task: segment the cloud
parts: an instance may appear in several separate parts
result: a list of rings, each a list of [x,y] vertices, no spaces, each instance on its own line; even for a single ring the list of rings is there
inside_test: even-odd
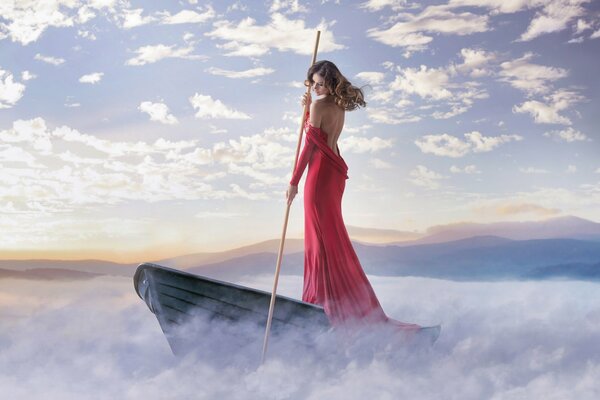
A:
[[[531,167],[525,168],[520,167],[522,168],[519,168],[519,171],[526,174],[545,174],[549,173],[549,171],[545,169]]]
[[[418,14],[403,13],[398,16],[404,21],[396,23],[389,28],[372,28],[367,31],[367,35],[377,41],[393,47],[402,47],[406,49],[408,56],[411,52],[424,50],[433,39],[424,33],[451,35],[466,35],[489,30],[488,23],[488,17],[467,12],[456,13],[443,6],[429,6]]]
[[[423,98],[429,98],[437,100],[445,99],[452,96],[451,92],[446,89],[449,79],[448,73],[441,69],[429,68],[422,64],[419,69],[407,68],[400,70],[400,74],[396,76],[395,80],[390,84],[390,88],[394,90],[398,90],[408,94],[416,94]]]
[[[170,113],[167,105],[163,103],[155,103],[148,101],[143,101],[138,108],[141,111],[147,113],[152,121],[156,121],[165,124],[177,124],[178,122],[177,118]]]
[[[131,142],[106,140],[63,126],[50,129],[43,118],[30,120],[16,120],[11,128],[0,131],[0,159],[4,162],[0,173],[0,204],[11,203],[16,215],[59,215],[66,212],[81,212],[90,206],[101,207],[138,201],[145,202],[204,199],[209,200],[244,198],[255,200],[266,199],[273,195],[261,191],[265,186],[278,185],[284,181],[284,173],[293,157],[293,146],[289,144],[289,130],[268,129],[261,133],[218,142],[209,147],[201,147],[196,139],[171,141],[160,138],[152,142]],[[149,113],[161,108],[150,102]],[[169,119],[168,113],[156,117]],[[234,175],[244,175],[245,179],[239,179]]]
[[[454,69],[460,73],[467,74],[474,78],[490,75],[492,72],[487,69],[488,64],[496,59],[496,54],[482,49],[463,48],[460,53],[463,59],[463,63],[452,67],[451,70]]]
[[[270,13],[278,12],[282,12],[286,14],[300,13],[304,13],[308,12],[307,8],[301,5],[298,0],[273,0],[271,6],[269,10]]]
[[[10,36],[11,40],[26,45],[36,41],[47,28],[52,27],[68,27],[74,25],[75,19],[73,14],[74,10],[79,4],[70,0],[62,1],[58,0],[56,1],[42,1],[20,2],[15,1],[7,2],[1,6],[0,10],[2,17],[7,23],[0,24],[0,32]]]
[[[528,41],[548,33],[557,32],[566,29],[569,23],[581,16],[586,15],[586,10],[581,6],[591,0],[552,0],[545,4],[541,11],[536,12],[527,29],[518,40],[524,41]]]
[[[167,12],[159,13],[161,20],[161,24],[170,24],[168,25],[177,24],[201,24],[215,17],[215,13],[213,8],[209,4],[205,12],[199,13],[195,11],[191,10],[183,10],[173,15]]]
[[[398,11],[407,8],[411,7],[407,2],[407,0],[369,0],[365,2],[360,4],[360,8],[364,8],[372,12],[382,11],[381,10],[389,6],[393,11]]]
[[[195,110],[197,109],[195,116],[200,119],[212,119],[216,118],[233,119],[251,119],[251,117],[247,114],[228,107],[219,100],[217,99],[213,99],[210,95],[206,95],[195,93],[189,100]]]
[[[31,80],[36,78],[37,76],[29,71],[26,70],[22,72],[21,77],[22,80],[25,81]]]
[[[481,174],[481,171],[474,165],[468,165],[463,168],[457,167],[459,166],[452,165],[450,168],[450,172],[456,174],[462,173],[467,174]]]
[[[545,103],[535,100],[527,101],[519,105],[513,106],[513,113],[528,113],[533,117],[535,123],[571,125],[571,121],[569,118],[559,114],[562,111],[569,109],[575,104],[584,100],[584,97],[575,91],[567,89],[560,89],[551,94],[544,97]]]
[[[507,61],[500,64],[502,70],[499,73],[500,81],[507,82],[517,89],[521,90],[530,95],[547,93],[551,88],[550,83],[568,76],[568,70],[561,68],[544,66],[530,63],[529,61],[534,57],[533,53],[527,53],[522,57],[512,61]]]
[[[369,119],[376,123],[390,124],[394,125],[420,121],[421,117],[417,115],[408,115],[404,112],[396,110],[385,108],[375,108],[371,107],[367,108],[367,112]]]
[[[312,48],[307,42],[307,38],[313,38],[315,29],[319,29],[322,31],[320,39],[319,50],[321,54],[344,48],[344,46],[336,43],[332,31],[328,30],[328,25],[323,22],[314,29],[306,27],[304,19],[292,20],[279,13],[273,13],[269,22],[265,25],[257,25],[256,20],[248,17],[237,23],[225,20],[220,20],[214,23],[214,29],[206,34],[210,38],[226,42],[216,46],[226,50],[226,56],[239,56],[256,57],[266,54],[271,48],[282,52],[289,51],[299,54],[306,55],[311,54]]]
[[[440,187],[440,180],[445,179],[442,175],[436,172],[429,169],[422,165],[418,165],[415,169],[411,170],[409,174],[411,178],[408,180],[412,183],[418,186],[424,187],[431,190],[436,189]]]
[[[385,161],[378,158],[374,158],[369,161],[369,163],[370,165],[377,169],[389,169],[393,167],[393,165]]]
[[[365,71],[366,72],[361,72],[355,75],[357,79],[367,82],[369,84],[377,85],[382,83],[385,77],[385,74],[381,72]]]
[[[125,65],[139,66],[147,64],[154,63],[166,58],[197,59],[201,60],[205,58],[204,56],[191,54],[194,50],[192,46],[177,48],[174,46],[169,46],[162,44],[143,46],[135,50],[137,56],[126,61]]]
[[[586,135],[579,131],[571,127],[562,130],[547,132],[544,133],[544,136],[553,138],[558,141],[574,142],[577,141],[586,141],[591,140]]]
[[[271,68],[264,68],[262,67],[254,68],[242,71],[236,71],[226,70],[214,67],[210,67],[205,71],[213,75],[217,75],[224,76],[230,78],[236,79],[243,78],[252,78],[271,74],[276,71]]]
[[[574,165],[568,165],[568,166],[566,170],[567,173],[573,173],[577,172],[577,167]]]
[[[144,11],[141,7],[137,9],[123,9],[120,13],[119,18],[121,21],[121,27],[125,29],[129,29],[137,27],[151,23],[157,20],[152,16],[141,16]]]
[[[343,150],[345,152],[355,153],[360,154],[368,152],[373,153],[383,149],[392,147],[392,139],[383,139],[375,136],[369,138],[353,136],[349,136],[340,140],[340,146]]]
[[[556,208],[550,208],[542,206],[538,204],[518,202],[512,202],[506,203],[502,202],[498,202],[495,204],[490,204],[474,208],[474,211],[479,214],[483,214],[488,215],[492,214],[504,217],[507,216],[523,215],[524,214],[535,215],[539,217],[552,217],[561,214],[561,210]]]
[[[100,72],[96,72],[96,73],[87,74],[82,76],[79,78],[79,82],[83,83],[87,83],[94,84],[99,82],[102,78],[104,74],[105,73]]]
[[[19,82],[15,82],[12,73],[4,70],[0,69],[0,109],[4,109],[13,107],[22,97],[24,93],[26,86]]]
[[[426,135],[421,138],[416,140],[415,144],[420,148],[423,153],[430,153],[435,155],[456,158],[462,157],[471,152],[477,153],[480,152],[489,152],[499,145],[513,141],[519,141],[523,139],[521,136],[517,135],[483,136],[479,131],[474,131],[464,134],[466,140],[462,140],[456,137],[447,134],[435,135]]]
[[[529,9],[535,9],[536,11],[525,32],[520,35],[519,41],[529,41],[538,37],[544,34],[561,31],[565,29],[575,20],[581,16],[586,15],[586,11],[581,5],[591,2],[588,0],[518,0],[513,1],[491,0],[450,0],[448,7],[452,8],[456,8],[468,6],[475,7],[482,7],[490,9],[492,15],[507,13],[514,13]]]
[[[65,60],[61,58],[57,58],[49,56],[44,56],[39,53],[37,53],[34,57],[35,60],[37,60],[53,65],[57,66],[62,64],[65,63]]]
[[[236,217],[241,217],[246,216],[246,214],[234,212],[211,211],[201,211],[196,214],[195,217],[201,219],[220,219],[224,218],[227,219]]]
[[[387,314],[395,318],[427,324],[442,322],[442,335],[433,347],[420,352],[410,348],[375,354],[359,345],[346,350],[335,337],[321,336],[322,343],[313,351],[305,351],[290,342],[282,353],[270,350],[267,363],[259,367],[253,362],[260,356],[262,328],[244,330],[245,338],[259,337],[239,349],[239,355],[250,360],[251,367],[239,361],[220,368],[217,354],[232,350],[217,348],[209,355],[174,358],[155,317],[133,290],[130,278],[104,277],[78,282],[51,282],[4,280],[1,284],[0,306],[3,310],[0,337],[7,343],[0,366],[3,371],[3,393],[10,398],[42,398],[65,399],[81,397],[81,393],[93,393],[96,398],[121,398],[126,400],[169,397],[213,399],[223,395],[225,389],[231,398],[335,400],[371,397],[386,399],[416,396],[421,400],[441,399],[450,392],[458,398],[470,399],[493,398],[590,398],[597,390],[600,359],[593,349],[599,327],[597,318],[599,298],[596,283],[575,281],[487,282],[458,282],[423,278],[368,276]],[[298,299],[302,289],[302,277],[283,274],[280,280],[280,292],[286,296]],[[241,284],[269,291],[273,276],[261,275],[239,280]],[[209,330],[203,342],[218,343],[219,331]],[[411,296],[399,297],[397,293],[415,293]]]

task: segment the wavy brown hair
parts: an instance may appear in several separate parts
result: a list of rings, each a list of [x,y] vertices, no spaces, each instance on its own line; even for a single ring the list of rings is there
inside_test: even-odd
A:
[[[323,60],[317,62],[310,67],[307,73],[307,79],[304,85],[309,86],[315,83],[312,78],[316,72],[324,78],[324,85],[334,97],[336,104],[348,111],[354,110],[360,107],[366,106],[362,89],[351,84],[341,73],[335,64],[327,60]]]

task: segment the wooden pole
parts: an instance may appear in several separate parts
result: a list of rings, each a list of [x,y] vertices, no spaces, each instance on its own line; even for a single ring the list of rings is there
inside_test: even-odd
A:
[[[265,360],[268,347],[268,342],[274,309],[279,276],[287,228],[291,204],[287,203],[282,233],[279,248],[275,273],[273,288],[271,296],[269,311],[266,325],[261,362],[262,365]],[[308,104],[305,104],[301,119],[298,141],[296,151],[292,172],[293,174],[298,160],[303,133],[305,120],[308,109]],[[310,67],[316,62],[316,59],[321,31],[317,31],[315,43]],[[311,89],[309,85],[306,90],[306,93],[310,93]]]

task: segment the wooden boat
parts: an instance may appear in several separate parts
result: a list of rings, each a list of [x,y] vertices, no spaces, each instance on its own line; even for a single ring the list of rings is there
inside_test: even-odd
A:
[[[149,263],[143,263],[137,269],[134,276],[134,286],[136,291],[156,317],[173,353],[177,356],[184,356],[193,352],[200,352],[202,357],[210,357],[226,361],[238,354],[259,358],[269,307],[271,293],[200,276]],[[271,330],[271,349],[276,352],[277,338],[285,338],[285,348],[289,348],[291,342],[296,346],[312,347],[320,333],[328,331],[331,327],[322,307],[282,296],[277,294]],[[421,328],[418,334],[428,342],[432,343],[438,338],[440,327]],[[246,352],[239,352],[240,348],[247,348]]]

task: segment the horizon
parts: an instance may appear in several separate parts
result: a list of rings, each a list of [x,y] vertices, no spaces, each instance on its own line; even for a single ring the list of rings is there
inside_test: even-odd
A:
[[[81,4],[59,0],[45,8],[11,3],[0,10],[0,258],[72,260],[91,259],[111,261],[158,260],[187,254],[224,251],[279,238],[285,210],[285,190],[290,176],[301,110],[299,102],[317,28],[322,31],[318,58],[333,60],[352,83],[365,88],[367,109],[348,113],[339,148],[350,169],[342,211],[347,226],[417,233],[438,226],[466,223],[531,222],[569,216],[600,222],[600,113],[600,85],[596,69],[600,59],[600,3],[575,0],[557,16],[555,0],[543,3],[454,0],[411,3],[400,1],[272,1],[250,4],[228,1],[211,4],[192,0],[163,4],[146,1]],[[287,238],[303,237],[302,180],[290,217]]]
[[[152,257],[144,257],[127,254],[115,254],[106,258],[107,252],[90,253],[84,250],[66,255],[61,250],[54,253],[42,253],[37,257],[31,257],[32,251],[9,253],[0,251],[0,261],[94,261],[109,262],[121,264],[140,264],[146,262],[155,262],[168,259],[204,254],[215,254],[231,252],[240,249],[274,241],[279,242],[280,238],[274,237],[269,239],[243,243],[230,247],[208,251],[199,251],[188,253],[176,253],[165,256],[162,252],[154,253],[163,255]],[[600,225],[600,222],[590,220],[574,216],[562,216],[549,218],[544,220],[526,221],[502,221],[486,223],[480,223],[465,221],[442,225],[435,225],[419,232],[409,232],[421,235],[416,238],[411,238],[388,241],[378,240],[373,237],[380,231],[391,231],[387,229],[383,230],[378,228],[347,226],[350,231],[354,228],[370,230],[371,238],[360,234],[350,234],[351,239],[362,244],[379,246],[384,245],[393,245],[401,243],[409,244],[414,242],[418,245],[421,239],[444,232],[444,227],[448,230],[467,225],[474,225],[487,226],[501,224],[521,224],[545,222],[559,220],[574,219]],[[286,236],[286,243],[290,240],[303,240],[303,236],[293,237]],[[452,238],[445,242],[461,241],[466,238]],[[408,233],[404,231],[390,230],[397,234]],[[480,235],[470,236],[467,238],[473,238],[490,235]],[[505,238],[500,235],[491,235],[498,237]],[[99,257],[94,257],[95,253]]]

